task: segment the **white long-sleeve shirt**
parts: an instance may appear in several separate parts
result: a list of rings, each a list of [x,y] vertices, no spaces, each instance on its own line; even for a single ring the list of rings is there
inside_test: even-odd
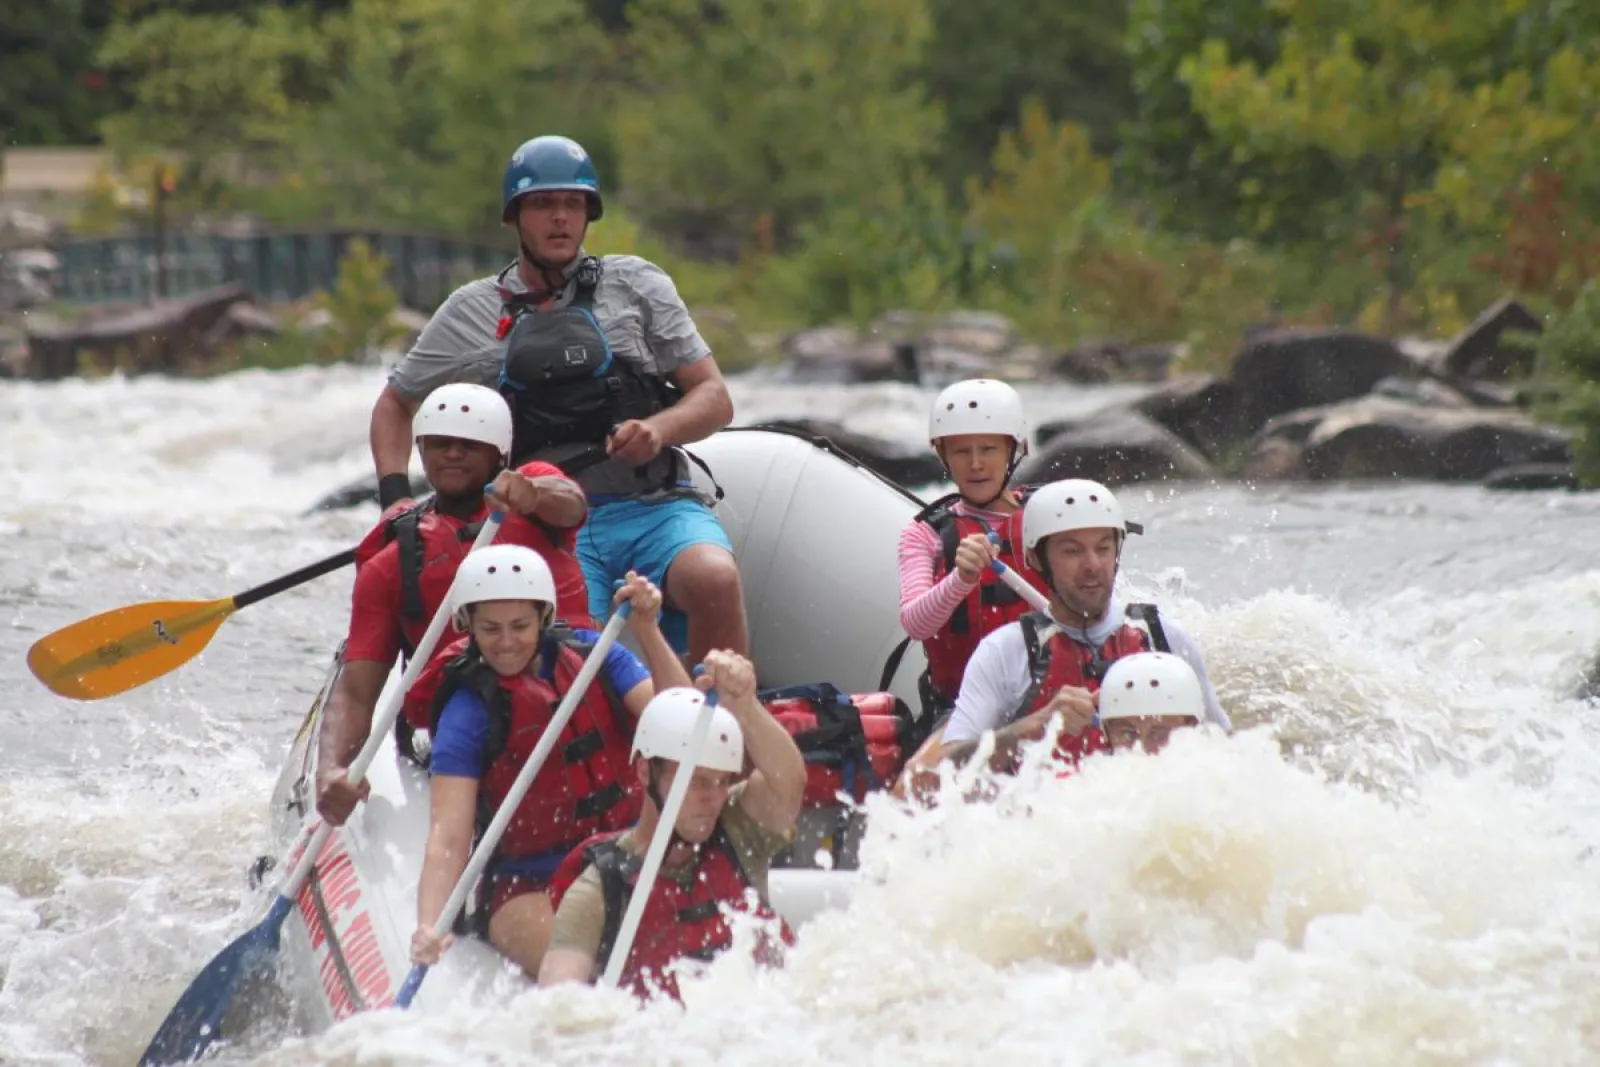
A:
[[[985,731],[1001,728],[1017,718],[1021,703],[1031,683],[1026,645],[1020,622],[1009,623],[984,637],[969,660],[951,718],[942,735],[943,744],[977,740]],[[1192,636],[1168,615],[1161,614],[1161,624],[1172,653],[1183,658],[1194,669],[1201,686],[1207,719],[1231,731],[1232,726],[1211,684],[1200,649]],[[1114,598],[1104,618],[1085,632],[1062,628],[1069,636],[1101,646],[1126,620],[1124,606]]]

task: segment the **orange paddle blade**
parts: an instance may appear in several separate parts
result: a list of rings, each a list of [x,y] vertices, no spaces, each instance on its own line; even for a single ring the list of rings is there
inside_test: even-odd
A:
[[[48,688],[59,695],[80,700],[94,700],[116,695],[178,668],[203,650],[223,621],[237,608],[233,597],[210,601],[152,601],[120,608],[86,619],[44,637],[30,648],[27,659],[30,670]]]

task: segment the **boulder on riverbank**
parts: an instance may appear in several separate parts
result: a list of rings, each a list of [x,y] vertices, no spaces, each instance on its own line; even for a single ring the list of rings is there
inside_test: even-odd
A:
[[[1270,421],[1249,443],[1244,473],[1251,477],[1302,477],[1316,480],[1390,478],[1454,481],[1481,480],[1499,469],[1525,464],[1566,464],[1570,458],[1566,434],[1537,424],[1518,412],[1477,409],[1428,408],[1376,394],[1352,400],[1297,411]]]
[[[1216,472],[1204,456],[1166,428],[1137,411],[1118,408],[1078,420],[1045,423],[1038,428],[1039,444],[1017,470],[1018,481],[1034,484],[1064,478],[1089,478],[1111,485],[1145,481],[1200,479],[1214,478]]]

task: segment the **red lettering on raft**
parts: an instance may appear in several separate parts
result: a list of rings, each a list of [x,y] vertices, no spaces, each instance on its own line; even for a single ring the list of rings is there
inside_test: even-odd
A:
[[[331,835],[318,857],[315,880],[309,879],[297,896],[297,907],[304,922],[319,975],[333,1017],[338,1022],[364,1008],[380,1007],[390,1001],[393,978],[374,927],[370,910],[365,907],[363,887],[352,858],[337,834]],[[320,895],[322,910],[317,906]]]
[[[356,987],[369,1007],[376,1006],[388,998],[393,978],[375,932],[369,911],[364,910],[351,925],[343,943],[349,946],[347,959]]]

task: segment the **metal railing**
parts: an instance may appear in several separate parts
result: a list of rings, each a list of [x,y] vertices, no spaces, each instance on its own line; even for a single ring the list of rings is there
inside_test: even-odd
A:
[[[70,303],[151,300],[164,287],[166,296],[177,298],[233,282],[243,283],[257,301],[296,301],[334,284],[340,260],[352,239],[365,238],[372,250],[389,261],[388,280],[405,306],[429,312],[462,283],[501,269],[516,255],[507,247],[436,234],[365,229],[326,229],[257,232],[245,234],[175,232],[166,235],[164,254],[158,258],[155,239],[149,235],[129,235],[100,238],[74,238],[48,244],[60,261],[49,282],[54,299]]]

